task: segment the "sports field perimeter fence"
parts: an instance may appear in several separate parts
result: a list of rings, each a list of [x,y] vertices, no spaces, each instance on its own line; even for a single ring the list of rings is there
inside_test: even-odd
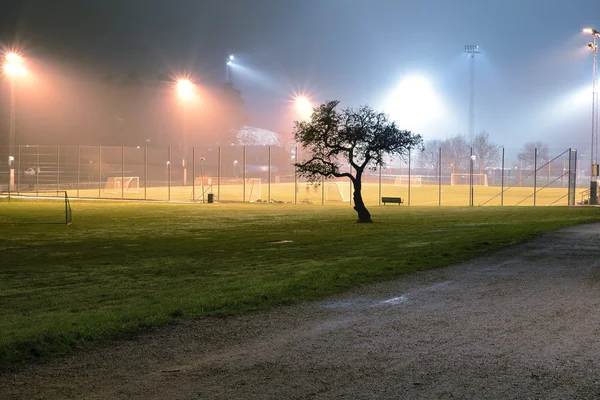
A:
[[[66,146],[16,145],[13,165],[0,170],[0,191],[27,194],[45,193],[51,190],[66,191],[70,198],[119,199],[191,202],[254,202],[306,204],[329,204],[352,205],[353,187],[348,179],[324,179],[310,183],[295,172],[294,161],[308,158],[300,147],[254,146],[192,147],[184,151],[175,147],[152,147]],[[486,160],[468,149],[461,155],[445,154],[442,148],[425,150],[414,150],[404,159],[392,159],[386,167],[364,173],[362,194],[366,205],[382,205],[382,197],[400,197],[403,205],[426,206],[464,206],[471,205],[512,206],[573,205],[586,202],[590,179],[579,160],[575,149],[555,151],[540,158],[536,152],[530,157],[505,157],[505,154],[518,154],[518,149],[504,150],[493,160]],[[352,172],[351,166],[345,166],[344,171]]]

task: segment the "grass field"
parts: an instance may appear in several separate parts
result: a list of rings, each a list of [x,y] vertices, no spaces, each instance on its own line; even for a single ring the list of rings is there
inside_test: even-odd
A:
[[[236,202],[261,200],[265,201],[269,198],[275,201],[289,203],[306,201],[312,204],[344,204],[337,188],[329,182],[323,191],[321,186],[311,186],[303,182],[298,182],[298,191],[296,195],[294,183],[274,183],[270,185],[263,181],[260,185],[247,184],[245,194],[241,178],[238,184],[223,184],[219,189],[216,185],[203,187],[206,191],[214,194],[217,201],[219,197],[222,202]],[[194,187],[173,185],[169,187],[165,184],[161,187],[140,188],[136,191],[128,191],[112,190],[108,192],[96,189],[76,190],[68,190],[69,198],[79,197],[115,199],[141,199],[181,201],[188,202],[195,198],[201,199],[202,188],[199,184]],[[423,206],[438,206],[440,202],[440,193],[438,185],[425,185],[410,188],[410,205]],[[469,206],[469,185],[455,186],[441,185],[441,205],[446,206]],[[542,188],[542,181],[536,192],[536,205],[567,205],[567,188]],[[534,206],[533,187],[512,187],[505,190],[503,204],[507,206],[519,205],[526,206]],[[500,186],[474,186],[473,196],[475,205],[484,204],[490,206],[501,205]],[[370,182],[364,184],[362,194],[366,205],[378,205],[380,196],[378,183]],[[381,185],[381,196],[399,196],[408,201],[408,186],[396,186],[389,183]],[[344,197],[350,198],[352,191],[349,181],[338,183]],[[585,189],[577,189],[577,194]]]
[[[74,225],[0,224],[1,249],[0,288],[0,368],[4,369],[23,362],[69,352],[72,348],[194,316],[232,314],[322,297],[365,283],[388,279],[413,271],[443,267],[529,238],[542,231],[600,219],[597,209],[581,207],[442,207],[371,207],[375,224],[355,224],[355,212],[349,207],[273,204],[187,204],[72,201]],[[31,213],[15,202],[0,204],[0,213]]]

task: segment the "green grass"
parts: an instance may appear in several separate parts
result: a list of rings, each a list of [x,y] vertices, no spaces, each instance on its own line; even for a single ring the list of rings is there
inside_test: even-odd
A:
[[[291,205],[155,204],[86,202],[73,202],[74,225],[0,224],[0,249],[2,253],[0,272],[0,370],[25,362],[64,353],[93,342],[122,336],[146,327],[163,325],[190,316],[231,314],[323,297],[361,284],[388,279],[413,271],[442,267],[531,238],[537,233],[561,227],[600,219],[597,209],[580,207],[430,208],[388,206],[371,208],[375,224],[357,224],[352,208]],[[10,212],[14,216],[26,209],[15,203]],[[292,243],[271,243],[290,239]],[[4,204],[0,213],[10,209]]]

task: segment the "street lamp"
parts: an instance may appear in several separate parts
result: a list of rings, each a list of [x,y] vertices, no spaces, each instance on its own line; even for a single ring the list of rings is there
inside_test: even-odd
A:
[[[598,172],[598,106],[598,37],[600,37],[600,33],[594,29],[590,28],[587,28],[582,31],[593,36],[593,42],[588,43],[588,47],[593,51],[593,88],[592,111],[592,130],[591,153],[590,191],[589,205],[594,205],[598,204],[597,182]]]
[[[225,67],[226,71],[226,83],[232,83],[230,80],[230,67],[235,59],[234,55],[229,55],[226,59],[226,63]]]
[[[234,177],[237,178],[237,167],[236,169],[238,162],[237,160],[234,160]]]
[[[24,75],[27,71],[24,58],[18,54],[13,52],[5,53],[5,60],[3,68],[4,72],[11,80],[10,120],[9,124],[9,154],[8,158],[9,172],[9,190],[15,190],[14,179],[14,166],[16,119],[16,79],[20,76]]]

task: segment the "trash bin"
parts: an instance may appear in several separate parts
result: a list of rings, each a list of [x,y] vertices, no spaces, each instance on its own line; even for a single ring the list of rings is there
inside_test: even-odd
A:
[[[213,193],[209,193],[208,196],[207,201],[208,199],[208,203],[214,203],[214,195]]]

